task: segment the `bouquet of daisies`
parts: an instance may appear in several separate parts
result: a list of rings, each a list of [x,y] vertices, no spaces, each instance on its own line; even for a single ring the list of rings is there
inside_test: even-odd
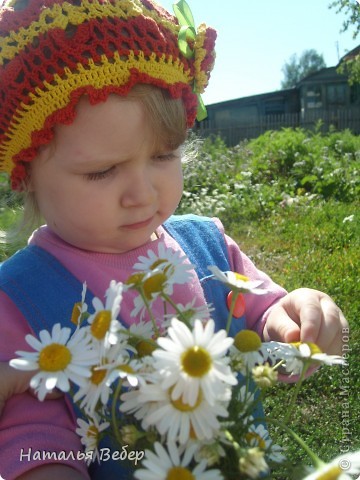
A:
[[[91,306],[86,304],[86,284],[70,320],[76,328],[55,324],[50,332],[42,330],[37,338],[29,334],[26,339],[33,352],[16,352],[19,357],[9,363],[17,369],[36,370],[30,384],[41,401],[54,387],[71,394],[80,413],[77,432],[84,447],[84,459],[89,462],[101,460],[100,444],[104,436],[111,436],[119,453],[117,461],[127,461],[134,469],[134,478],[141,480],[197,479],[201,480],[270,478],[270,472],[286,460],[281,447],[273,443],[265,426],[271,422],[285,429],[309,454],[314,467],[306,479],[335,478],[349,478],[341,468],[341,456],[329,464],[323,463],[287,425],[301,383],[309,367],[344,363],[342,357],[325,355],[313,343],[285,344],[277,342],[263,343],[255,331],[241,330],[233,339],[229,335],[234,310],[243,303],[243,293],[259,295],[265,293],[259,281],[253,281],[233,272],[221,272],[215,267],[208,267],[213,278],[226,284],[231,293],[229,317],[223,330],[215,331],[215,321],[211,318],[211,306],[196,307],[194,302],[188,305],[176,304],[172,298],[174,285],[187,283],[192,266],[184,257],[160,244],[157,256],[151,250],[134,265],[134,272],[125,283],[111,282],[106,292],[104,301],[95,297]],[[284,419],[265,417],[262,408],[263,393],[278,382],[279,371],[289,375],[298,375],[298,383]],[[123,326],[118,316],[127,294],[134,304],[132,314],[137,320],[129,327]],[[360,453],[347,454],[352,466],[346,473],[360,473]],[[163,304],[162,315],[153,309],[155,302]]]

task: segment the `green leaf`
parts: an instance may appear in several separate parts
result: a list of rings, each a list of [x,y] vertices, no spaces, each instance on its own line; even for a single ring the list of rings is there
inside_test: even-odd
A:
[[[180,25],[183,26],[191,27],[195,29],[195,24],[193,16],[191,11],[186,1],[184,0],[179,0],[177,3],[173,4],[173,9],[176,16],[178,20]]]

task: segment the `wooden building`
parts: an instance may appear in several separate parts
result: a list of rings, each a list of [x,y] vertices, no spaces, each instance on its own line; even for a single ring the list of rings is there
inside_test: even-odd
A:
[[[245,97],[207,105],[208,117],[200,123],[196,123],[195,130],[202,136],[213,134],[220,134],[229,145],[234,145],[246,138],[253,138],[270,129],[301,126],[305,128],[312,128],[321,119],[325,129],[332,125],[339,130],[347,128],[360,135],[360,84],[349,86],[348,77],[337,72],[338,66],[323,69],[302,79],[294,88]],[[345,58],[360,51],[360,46],[343,57]]]

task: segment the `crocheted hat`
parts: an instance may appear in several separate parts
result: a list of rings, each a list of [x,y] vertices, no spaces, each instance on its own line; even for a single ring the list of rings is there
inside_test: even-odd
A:
[[[196,118],[199,96],[207,85],[215,57],[214,48],[216,32],[202,24],[196,33],[192,25],[185,25],[190,13],[185,2],[181,0],[179,4],[185,4],[185,13],[173,16],[151,0],[15,0],[6,1],[0,12],[0,171],[11,174],[12,189],[21,189],[22,182],[26,177],[25,164],[33,159],[39,146],[48,143],[53,136],[53,128],[56,123],[71,124],[75,115],[74,107],[83,93],[89,97],[91,103],[102,101],[112,92],[125,96],[136,83],[152,84],[168,91],[172,98],[182,98],[186,110],[188,127],[192,126]],[[186,45],[184,49],[184,30]]]

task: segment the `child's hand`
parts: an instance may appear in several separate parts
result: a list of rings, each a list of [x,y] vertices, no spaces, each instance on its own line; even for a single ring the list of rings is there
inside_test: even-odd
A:
[[[293,291],[281,299],[277,305],[272,308],[264,328],[264,341],[272,340],[285,342],[287,343],[299,341],[310,342],[315,343],[324,353],[338,355],[342,355],[342,340],[344,333],[343,329],[348,329],[348,324],[342,312],[328,295],[322,292],[306,288],[302,288]]]
[[[17,370],[13,368],[6,362],[0,362],[0,417],[7,400],[14,395],[23,393],[29,390],[30,393],[33,393],[29,387],[30,380],[34,375],[34,371],[29,372]],[[62,395],[59,391],[55,391],[45,397],[46,399],[57,398]]]

